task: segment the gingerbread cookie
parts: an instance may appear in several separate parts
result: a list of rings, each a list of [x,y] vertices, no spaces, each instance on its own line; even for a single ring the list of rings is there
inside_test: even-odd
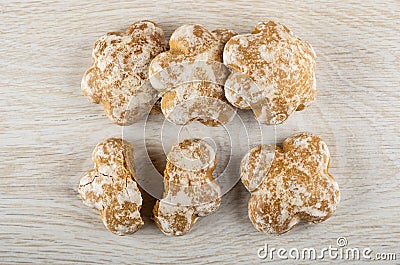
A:
[[[189,139],[181,142],[173,147],[167,157],[167,164],[164,173],[164,194],[163,199],[158,201],[153,210],[155,222],[162,232],[167,235],[183,235],[190,231],[199,216],[205,216],[214,213],[219,207],[221,200],[221,191],[219,185],[214,179],[212,175],[216,165],[216,158],[215,153],[212,147],[202,140],[198,139]]]
[[[223,85],[229,72],[227,68],[222,64],[222,54],[225,43],[228,39],[237,33],[226,29],[219,29],[211,32],[200,25],[184,25],[175,30],[170,39],[170,50],[156,56],[152,61],[149,70],[151,84],[162,94],[161,108],[163,113],[168,120],[176,124],[185,124],[193,120],[197,120],[209,126],[214,126],[226,123],[233,117],[235,110],[225,102]]]
[[[85,205],[100,211],[101,217],[106,228],[115,234],[122,235],[135,233],[143,224],[140,213],[142,202],[141,194],[137,186],[133,161],[132,148],[130,144],[118,138],[109,138],[96,146],[93,152],[92,157],[94,164],[94,168],[86,173],[80,180],[79,191],[81,198]]]
[[[252,193],[248,205],[249,218],[257,230],[267,233],[281,234],[288,231],[301,221],[316,223],[326,220],[334,213],[338,206],[340,198],[340,194],[338,185],[334,178],[328,172],[330,157],[327,145],[320,137],[309,133],[300,133],[287,138],[283,143],[282,148],[265,145],[259,145],[250,150],[243,159],[241,165],[241,179],[246,188]]]
[[[246,109],[252,109],[257,120],[264,124],[278,124],[284,122],[293,111],[305,109],[315,99],[316,93],[315,67],[316,63],[316,56],[313,49],[309,43],[298,38],[283,24],[271,21],[258,23],[251,34],[233,36],[226,44],[223,54],[224,63],[233,70],[225,85],[225,94],[230,103],[239,108]]]
[[[120,125],[129,125],[137,121],[149,112],[158,97],[158,93],[150,84],[148,80],[148,68],[152,59],[164,49],[164,34],[161,28],[151,21],[139,21],[130,26],[125,32],[114,32],[106,34],[95,42],[92,56],[94,60],[93,66],[87,70],[82,79],[81,86],[84,95],[89,98],[92,102],[103,105],[107,115],[112,121]]]

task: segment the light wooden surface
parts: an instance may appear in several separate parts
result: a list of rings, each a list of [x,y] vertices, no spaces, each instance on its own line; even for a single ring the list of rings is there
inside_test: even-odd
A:
[[[342,1],[327,3],[275,1],[275,3],[257,1],[253,3],[225,1],[138,1],[118,3],[105,2],[98,4],[79,1],[3,1],[0,5],[0,155],[0,264],[24,263],[47,264],[141,264],[149,262],[164,263],[258,263],[257,250],[266,243],[271,247],[280,248],[326,247],[336,244],[336,237],[346,236],[350,247],[369,247],[376,252],[397,252],[397,264],[400,259],[400,165],[400,38],[399,21],[400,3],[396,1]],[[287,123],[277,128],[278,141],[296,132],[305,130],[321,135],[329,146],[332,156],[330,172],[335,176],[341,188],[342,196],[340,207],[332,218],[318,225],[300,225],[288,233],[279,237],[261,234],[254,229],[247,216],[248,193],[240,183],[224,197],[222,205],[216,214],[200,219],[191,233],[182,237],[165,237],[146,216],[145,226],[133,236],[117,237],[105,229],[97,213],[84,206],[80,200],[77,191],[79,177],[92,166],[90,155],[93,148],[98,142],[108,137],[121,135],[121,127],[111,124],[99,105],[90,104],[82,95],[80,88],[81,76],[91,63],[91,48],[95,40],[105,32],[121,30],[140,18],[157,21],[169,35],[175,28],[186,23],[201,23],[210,28],[229,27],[242,33],[248,32],[257,21],[273,19],[283,22],[297,34],[312,44],[318,56],[317,79],[319,94],[316,102],[309,108],[292,116]],[[152,201],[149,197],[143,211],[148,217]]]

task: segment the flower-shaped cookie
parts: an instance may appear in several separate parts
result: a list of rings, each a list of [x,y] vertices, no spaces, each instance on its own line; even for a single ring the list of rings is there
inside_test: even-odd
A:
[[[319,136],[307,133],[300,133],[287,138],[283,143],[282,148],[264,145],[257,146],[250,150],[243,159],[241,165],[241,179],[246,188],[251,192],[248,208],[249,217],[256,229],[263,232],[280,234],[288,231],[301,221],[317,223],[325,220],[331,216],[338,207],[340,196],[338,184],[328,172],[330,156],[327,146]]]
[[[310,44],[294,36],[288,28],[281,24],[270,21],[258,23],[251,34],[239,35],[233,37],[226,43],[223,55],[224,62],[232,71],[225,84],[225,90],[226,98],[235,106],[242,109],[252,109],[257,120],[264,124],[278,124],[284,122],[293,111],[305,109],[314,100],[316,93],[315,68],[316,62],[316,56]]]
[[[167,157],[167,164],[164,173],[164,194],[163,199],[158,201],[153,209],[154,219],[157,225],[164,234],[169,235],[183,235],[190,231],[198,217],[213,214],[218,208],[221,201],[221,191],[219,185],[214,179],[212,175],[216,165],[216,157],[213,148],[205,142],[199,139],[190,139],[182,141],[178,144],[173,146]]]
[[[225,42],[237,33],[226,29],[218,29],[211,32],[200,25],[184,25],[175,30],[171,37],[169,42],[170,50],[156,56],[152,61],[149,70],[150,81],[154,88],[163,94],[161,104],[161,108],[163,113],[168,120],[176,124],[185,124],[193,120],[197,120],[209,126],[214,126],[226,123],[232,118],[235,112],[233,108],[225,102],[223,85],[228,74],[228,70],[222,63],[222,55]]]
[[[142,203],[142,198],[136,182],[136,176],[133,164],[133,151],[130,144],[118,138],[109,138],[96,146],[93,152],[92,157],[94,164],[94,169],[90,170],[81,178],[79,186],[79,191],[82,201],[88,206],[99,210],[102,219],[105,226],[112,232],[119,235],[131,234],[137,231],[143,224],[140,214],[140,210]]]
[[[139,21],[130,26],[125,32],[115,32],[109,33],[103,36],[95,42],[92,56],[94,60],[93,66],[87,70],[82,79],[81,86],[84,95],[89,98],[92,102],[103,105],[107,115],[112,121],[120,125],[129,125],[137,121],[150,111],[158,96],[158,92],[152,88],[148,80],[148,68],[151,61],[156,55],[163,51],[164,41],[164,34],[161,28],[151,21]]]

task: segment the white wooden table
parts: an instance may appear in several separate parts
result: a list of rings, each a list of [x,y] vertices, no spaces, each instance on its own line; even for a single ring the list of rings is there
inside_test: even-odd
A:
[[[303,1],[295,4],[284,1],[248,3],[244,1],[141,1],[96,4],[79,1],[3,1],[0,5],[0,208],[0,264],[24,263],[47,264],[65,264],[69,263],[96,264],[191,263],[258,263],[257,250],[266,243],[271,247],[298,248],[311,247],[320,248],[335,245],[338,237],[347,237],[349,247],[369,247],[375,252],[397,252],[397,261],[381,264],[400,263],[400,165],[400,37],[399,23],[400,3],[395,1],[340,1],[333,3],[318,3]],[[85,70],[91,63],[91,48],[95,40],[105,32],[122,30],[139,19],[150,19],[159,23],[168,35],[177,27],[186,23],[200,23],[210,28],[229,27],[242,33],[249,32],[258,21],[273,19],[284,23],[299,36],[309,41],[314,47],[318,56],[317,79],[319,94],[316,102],[305,111],[292,115],[286,124],[277,128],[278,142],[295,132],[306,130],[321,135],[329,146],[332,156],[330,172],[336,177],[342,192],[341,208],[327,221],[317,225],[301,225],[283,236],[265,235],[256,231],[247,217],[247,202],[249,194],[240,183],[224,197],[222,205],[216,214],[200,219],[193,230],[184,237],[165,237],[148,218],[153,203],[149,197],[143,209],[146,225],[133,236],[118,237],[106,230],[97,213],[84,206],[77,193],[77,184],[81,175],[92,166],[90,155],[93,148],[98,142],[108,137],[121,135],[121,127],[112,124],[105,116],[101,106],[89,103],[81,94],[80,80]],[[317,263],[331,263],[330,258]]]

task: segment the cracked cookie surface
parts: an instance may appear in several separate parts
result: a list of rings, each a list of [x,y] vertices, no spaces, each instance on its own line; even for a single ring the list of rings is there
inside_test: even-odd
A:
[[[140,209],[142,205],[142,198],[136,182],[136,176],[133,161],[133,149],[129,143],[118,138],[109,138],[96,146],[92,154],[92,159],[94,163],[94,168],[86,173],[80,180],[79,191],[82,200],[85,205],[100,211],[100,215],[106,228],[112,232],[119,235],[131,234],[137,231],[143,224],[140,213]]]

